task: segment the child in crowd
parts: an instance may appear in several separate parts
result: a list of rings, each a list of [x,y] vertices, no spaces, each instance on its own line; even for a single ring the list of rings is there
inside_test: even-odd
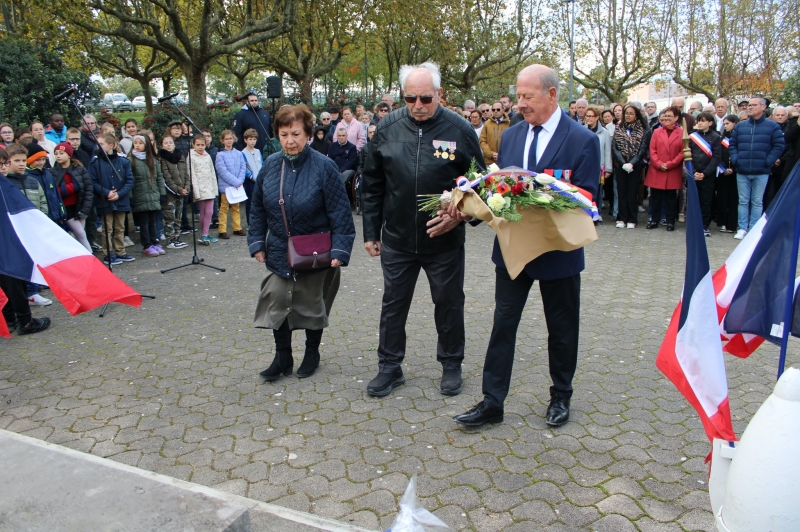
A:
[[[122,138],[120,141],[120,146],[125,154],[130,154],[132,146],[133,137],[139,133],[139,129],[137,121],[132,118],[125,121],[124,128],[122,132]]]
[[[48,205],[48,217],[55,222],[59,224],[66,218],[66,211],[55,184],[53,176],[45,167],[48,161],[48,155],[44,148],[34,141],[26,147],[28,154],[27,162],[28,166],[26,171],[28,175],[36,179],[44,190]]]
[[[247,165],[247,171],[245,177],[244,187],[248,198],[245,203],[247,220],[249,226],[249,215],[251,198],[252,198],[256,180],[261,169],[263,162],[262,153],[255,148],[258,138],[258,134],[256,130],[251,128],[244,132],[245,147],[242,152]]]
[[[211,156],[216,168],[216,156],[220,149],[213,143],[213,132],[209,129],[203,129],[202,133],[206,143],[206,152]],[[219,195],[214,201],[214,205],[212,218],[212,222],[210,228],[219,228]]]
[[[14,131],[12,126],[8,123],[0,123],[0,148],[6,149],[14,140]]]
[[[147,136],[137,134],[132,141],[132,151],[128,156],[134,178],[134,185],[132,194],[134,199],[132,209],[136,223],[140,229],[140,239],[144,254],[150,257],[155,257],[166,253],[160,245],[156,225],[157,213],[162,210],[160,198],[166,195],[163,176],[160,165],[156,163],[150,141]]]
[[[193,138],[193,148],[190,152],[190,160],[193,195],[195,202],[198,206],[202,233],[198,242],[203,245],[209,245],[219,240],[208,235],[213,211],[213,202],[218,193],[217,177],[211,157],[205,150],[205,140],[201,135]]]
[[[98,147],[106,154],[93,157],[89,167],[89,171],[97,198],[96,210],[103,222],[103,231],[102,244],[105,255],[104,262],[114,264],[121,264],[121,262],[131,262],[136,259],[124,252],[124,227],[125,219],[131,208],[130,195],[135,183],[130,161],[126,158],[117,154],[118,144],[116,137],[110,134],[100,134],[98,138]]]
[[[80,162],[72,158],[74,151],[71,145],[67,142],[61,142],[55,146],[54,152],[56,160],[56,164],[52,170],[53,177],[66,211],[65,220],[66,226],[75,236],[78,241],[91,253],[92,248],[86,237],[85,226],[85,221],[91,209],[93,201],[93,193],[92,180],[87,171]]]
[[[699,195],[701,212],[705,237],[711,237],[709,226],[713,217],[713,205],[715,185],[715,180],[717,176],[722,156],[721,151],[721,137],[716,131],[716,121],[713,114],[706,112],[700,112],[696,118],[695,131],[691,135],[690,147],[694,172],[693,176],[696,182]]]
[[[35,121],[30,124],[30,130],[33,137],[40,146],[46,150],[48,159],[47,167],[49,168],[55,165],[55,160],[54,153],[55,143],[49,140],[45,136],[45,127],[43,123],[39,121]]]
[[[165,135],[162,139],[159,155],[167,193],[167,201],[163,208],[164,216],[164,233],[169,242],[166,248],[173,249],[179,249],[189,245],[180,240],[180,224],[184,203],[184,198],[188,195],[190,186],[186,165],[186,161],[183,155],[175,149],[174,139],[169,135]]]
[[[230,205],[225,194],[227,188],[239,188],[244,184],[247,168],[246,161],[241,152],[232,147],[237,140],[234,133],[230,130],[225,130],[219,135],[223,147],[217,154],[215,167],[217,172],[220,203],[219,216],[219,238],[228,239],[227,227],[228,221],[228,211],[230,207],[234,235],[245,235],[241,226],[240,207],[238,203]]]
[[[26,281],[0,274],[0,288],[8,300],[1,310],[10,333],[18,330],[20,335],[30,334],[42,331],[48,328],[51,322],[49,318],[32,318],[29,301],[26,295]],[[36,181],[23,175],[16,174],[9,180],[31,199],[25,191],[26,180],[29,180],[28,184],[31,189],[36,188],[36,193],[43,197],[43,192]],[[0,174],[5,178],[9,176],[10,162],[10,154],[4,149],[0,148]],[[16,150],[17,163],[14,169],[24,171],[27,155],[23,147],[17,145],[12,148],[12,154]],[[40,204],[46,209],[46,201]]]

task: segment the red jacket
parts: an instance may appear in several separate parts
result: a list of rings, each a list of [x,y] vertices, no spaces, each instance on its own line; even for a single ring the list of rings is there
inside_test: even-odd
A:
[[[654,130],[650,144],[650,160],[644,186],[662,190],[676,190],[682,188],[683,164],[683,145],[682,138],[684,130],[677,125],[669,136],[663,127]],[[668,170],[664,171],[659,169],[665,162]]]

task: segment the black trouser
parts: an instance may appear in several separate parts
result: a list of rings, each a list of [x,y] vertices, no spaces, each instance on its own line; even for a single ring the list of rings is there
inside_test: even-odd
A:
[[[192,229],[192,227],[188,220],[188,210],[190,205],[189,202],[189,195],[183,197],[183,211],[181,217],[181,229],[184,230],[188,229]],[[194,208],[194,205],[191,207]]]
[[[26,325],[30,322],[32,317],[27,293],[27,282],[15,278],[0,274],[0,288],[5,294],[8,300],[2,309],[3,316],[7,324],[11,324],[17,322],[22,326]]]
[[[727,230],[736,231],[738,223],[738,191],[736,177],[736,173],[729,175],[720,174],[715,181],[716,195],[716,224],[720,227],[725,226]]]
[[[244,183],[244,190],[247,196],[247,200],[245,202],[245,210],[247,222],[247,226],[249,229],[249,219],[251,200],[254,191],[255,185],[255,181],[249,179],[245,179],[243,185]]]
[[[273,334],[276,346],[276,352],[287,352],[291,355],[292,348],[291,344],[292,338],[292,331],[290,330],[288,320],[284,320],[284,323],[277,329],[273,329]],[[323,329],[316,330],[306,329],[306,351],[319,349],[323,332]]]
[[[488,403],[501,409],[509,391],[514,358],[517,332],[523,310],[534,281],[523,271],[517,278],[512,280],[506,269],[496,268],[496,281],[494,322],[487,350],[483,373],[483,393]],[[580,318],[580,273],[566,278],[539,282],[540,291],[548,333],[549,370],[553,384],[550,388],[551,396],[570,398],[572,394],[572,382],[577,366]]]
[[[637,223],[638,211],[638,197],[641,168],[636,164],[633,170],[630,174],[620,167],[615,168],[614,176],[617,181],[618,209],[618,214],[615,220],[627,223]]]
[[[156,216],[158,211],[144,211],[135,213],[134,214],[136,224],[140,227],[140,239],[143,249],[146,249],[159,243],[158,236],[156,229]]]
[[[783,165],[776,168],[774,167],[769,176],[763,200],[763,210],[766,210],[777,195],[785,180],[784,178]]]
[[[674,225],[675,221],[677,201],[676,190],[664,190],[651,187],[650,192],[650,199],[652,207],[653,219],[654,222],[658,221],[659,213],[666,213],[666,219],[667,225]],[[662,210],[662,201],[664,205]]]
[[[698,189],[700,206],[704,229],[708,229],[713,217],[713,212],[712,208],[715,184],[715,176],[710,177],[706,176],[703,180],[695,181]]]
[[[604,194],[604,200],[608,206],[608,214],[613,216],[614,202],[614,173],[612,173],[611,176],[605,178],[604,183],[602,186],[602,192],[600,192]]]
[[[89,213],[86,218],[85,229],[86,236],[90,246],[96,243],[97,231],[97,223],[98,219],[95,207],[93,204]]]
[[[465,254],[464,247],[449,251],[427,254],[417,254],[400,252],[383,245],[381,252],[381,261],[384,277],[384,291],[380,321],[380,335],[378,348],[379,372],[390,373],[399,368],[403,361],[406,349],[406,334],[405,327],[420,269],[424,269],[430,285],[432,300],[435,306],[434,319],[438,335],[437,350],[437,359],[445,369],[460,369],[464,356],[465,337],[464,320],[464,290]]]

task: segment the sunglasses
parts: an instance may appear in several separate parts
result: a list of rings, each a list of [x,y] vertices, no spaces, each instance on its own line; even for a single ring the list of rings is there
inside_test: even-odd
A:
[[[491,111],[495,112],[499,111],[503,111],[503,108],[492,108]]]
[[[390,111],[387,109],[379,109],[378,112],[388,113]]]
[[[432,103],[434,96],[432,95],[417,96],[409,95],[405,95],[404,100],[409,104],[414,104],[419,99],[421,103],[426,105]]]
[[[330,118],[323,118],[320,120],[327,121],[325,120],[330,120]]]

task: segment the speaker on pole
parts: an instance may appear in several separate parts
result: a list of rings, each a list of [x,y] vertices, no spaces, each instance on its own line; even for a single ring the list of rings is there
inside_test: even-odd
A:
[[[267,98],[282,98],[282,81],[281,77],[277,76],[270,76],[266,78],[268,91]]]

